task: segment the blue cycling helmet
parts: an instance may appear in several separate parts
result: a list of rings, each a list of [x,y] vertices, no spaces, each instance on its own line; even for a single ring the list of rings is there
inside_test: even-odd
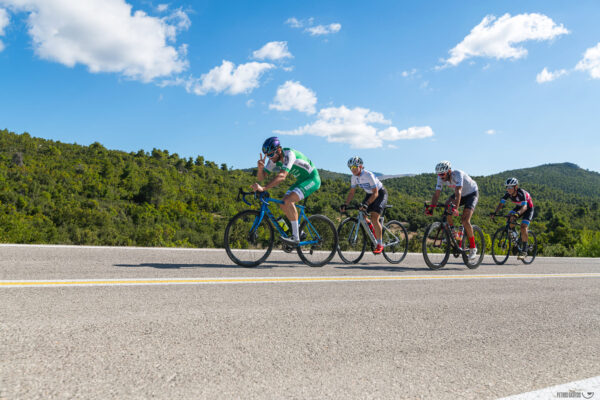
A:
[[[274,151],[279,147],[281,146],[280,142],[278,138],[279,137],[270,137],[264,141],[262,148],[262,152],[265,154],[268,154]]]

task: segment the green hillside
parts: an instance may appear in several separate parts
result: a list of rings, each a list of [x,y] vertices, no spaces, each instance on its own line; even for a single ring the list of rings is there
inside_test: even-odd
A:
[[[86,146],[35,138],[26,133],[20,135],[3,130],[0,135],[0,241],[7,243],[49,243],[107,245],[221,247],[223,232],[228,219],[247,206],[236,200],[238,186],[248,188],[255,179],[252,170],[230,170],[226,164],[218,165],[201,157],[184,159],[165,150],[140,151],[131,153],[109,150],[98,143]],[[541,250],[546,255],[600,255],[600,212],[598,208],[600,174],[570,164],[553,164],[476,178],[483,192],[473,220],[490,235],[497,227],[487,217],[504,191],[503,182],[507,175],[519,177],[524,188],[532,193],[536,206],[536,219],[532,227],[540,234]],[[405,222],[411,231],[419,233],[432,220],[423,214],[423,202],[430,200],[435,183],[434,174],[425,174],[417,176],[389,179],[384,182],[390,191],[391,217]],[[320,190],[308,199],[309,213],[323,213],[338,221],[337,207],[345,198],[349,185],[349,175],[322,171],[323,184]],[[280,198],[292,180],[270,194]],[[411,244],[411,251],[419,251],[418,234]]]

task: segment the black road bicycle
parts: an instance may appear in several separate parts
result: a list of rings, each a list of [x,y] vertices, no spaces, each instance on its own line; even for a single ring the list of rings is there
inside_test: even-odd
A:
[[[517,231],[517,221],[512,214],[505,215],[503,214],[492,214],[492,218],[497,217],[506,217],[506,225],[498,229],[493,235],[491,252],[495,263],[501,265],[507,261],[511,253],[518,255],[523,249],[527,254],[520,260],[525,264],[531,264],[535,259],[537,252],[537,241],[535,232],[528,230],[528,241],[525,245],[520,238],[520,232]],[[527,246],[524,250],[522,246]]]
[[[376,239],[367,222],[367,215],[365,211],[361,210],[356,206],[348,206],[345,210],[359,210],[358,217],[349,217],[343,220],[339,225],[337,230],[339,239],[338,250],[337,250],[340,257],[345,263],[350,264],[358,263],[362,258],[366,250],[368,238],[372,250],[376,247],[377,243]],[[408,235],[405,227],[398,221],[394,220],[384,223],[385,209],[393,207],[387,204],[380,218],[382,229],[382,239],[384,248],[382,253],[386,260],[393,264],[398,264],[405,258],[408,248]]]
[[[443,214],[440,221],[434,222],[427,227],[425,231],[422,243],[422,249],[425,262],[430,269],[436,270],[441,268],[447,263],[451,253],[457,258],[461,255],[465,264],[469,269],[477,269],[483,260],[485,252],[485,240],[482,229],[475,225],[472,225],[476,244],[479,253],[476,259],[472,262],[469,261],[469,242],[466,233],[463,234],[459,244],[452,229],[446,218],[451,215],[450,206],[444,208]],[[460,226],[460,232],[464,231],[464,227]],[[444,206],[434,206],[441,209]],[[424,207],[429,207],[426,203]]]

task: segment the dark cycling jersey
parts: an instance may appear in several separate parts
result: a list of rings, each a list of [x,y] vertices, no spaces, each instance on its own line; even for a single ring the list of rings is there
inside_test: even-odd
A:
[[[534,207],[532,199],[529,193],[521,188],[518,188],[514,196],[512,196],[507,192],[499,202],[503,204],[508,200],[512,201],[512,202],[521,206],[527,205],[528,210]]]

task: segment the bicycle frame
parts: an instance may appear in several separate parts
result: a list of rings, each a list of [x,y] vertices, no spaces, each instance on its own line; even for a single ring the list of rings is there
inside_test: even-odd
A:
[[[269,207],[270,203],[283,204],[283,201],[278,199],[270,198],[268,192],[243,192],[240,188],[240,192],[243,202],[250,206],[253,206],[245,199],[245,195],[252,194],[261,202],[260,215],[255,220],[251,229],[250,233],[254,232],[266,216],[277,230],[280,235],[287,238],[288,234],[281,228]],[[306,221],[306,226],[310,233],[310,237],[316,238],[316,240],[301,241],[297,246],[305,246],[319,243],[320,237],[318,233],[311,223],[305,213],[305,207],[300,205],[296,205],[299,217],[298,223],[300,224],[304,221]]]
[[[359,209],[358,220],[358,224],[355,225],[355,229],[351,232],[350,241],[355,243],[358,239],[359,229],[359,225],[363,227],[369,238],[373,246],[377,246],[377,240],[369,227],[367,223],[367,216],[365,211]],[[382,226],[382,239],[383,237],[383,232],[388,231],[396,240],[390,243],[383,243],[384,249],[385,247],[394,246],[399,243],[399,239],[385,227],[384,222],[384,216],[380,216],[380,222]]]
[[[447,221],[447,217],[451,214],[445,208],[440,222],[444,231],[447,232],[450,239],[450,244],[455,253],[462,254],[466,254],[469,250],[462,249],[461,245],[457,242],[449,223]],[[441,247],[444,237],[438,238],[434,239],[433,247]],[[439,239],[439,245],[436,243]],[[464,235],[463,238],[464,241]]]

